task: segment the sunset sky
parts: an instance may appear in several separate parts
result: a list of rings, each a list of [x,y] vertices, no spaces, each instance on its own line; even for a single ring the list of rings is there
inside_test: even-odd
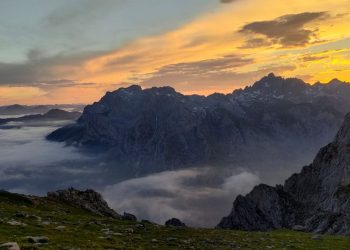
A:
[[[16,103],[26,104],[79,103],[88,103],[98,100],[106,91],[133,84],[138,84],[145,87],[168,85],[185,94],[209,94],[215,92],[227,93],[252,83],[270,72],[287,77],[298,77],[310,83],[318,81],[327,82],[334,78],[350,82],[350,0],[171,0],[0,0],[0,105]]]

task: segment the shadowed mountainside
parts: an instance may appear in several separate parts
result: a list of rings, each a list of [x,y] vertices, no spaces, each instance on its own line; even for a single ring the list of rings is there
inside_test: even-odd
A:
[[[305,166],[299,174],[295,174],[288,178],[283,186],[272,187],[263,184],[255,187],[246,197],[238,196],[234,202],[232,211],[229,216],[222,219],[218,226],[219,228],[249,230],[267,230],[285,228],[298,228],[310,232],[350,235],[350,125],[350,114],[348,114],[334,141],[321,149],[314,160],[309,166]]]
[[[296,78],[285,79],[270,74],[251,86],[228,95],[214,94],[207,97],[194,95],[190,96],[183,95],[169,87],[142,89],[138,85],[109,92],[99,101],[86,107],[82,115],[76,123],[59,129],[47,136],[48,140],[59,141],[85,148],[91,147],[104,149],[117,166],[127,166],[137,174],[141,174],[183,167],[207,165],[231,165],[238,164],[249,165],[259,168],[278,165],[283,163],[291,166],[309,161],[314,153],[323,145],[330,141],[338,129],[345,114],[350,108],[350,85],[334,80],[327,84],[309,85]]]

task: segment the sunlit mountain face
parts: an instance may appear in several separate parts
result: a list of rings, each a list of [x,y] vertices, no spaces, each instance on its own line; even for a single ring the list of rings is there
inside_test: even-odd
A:
[[[249,193],[254,186],[262,182],[271,185],[281,184],[288,177],[312,161],[320,148],[332,141],[350,108],[350,2],[346,0],[295,0],[291,1],[257,0],[60,0],[1,0],[0,8],[0,189],[27,194],[43,195],[47,192],[72,187],[83,189],[91,188],[103,194],[110,206],[118,212],[130,211],[141,218],[160,223],[175,216],[191,226],[213,227],[231,210],[233,198]],[[224,228],[243,228],[228,220]],[[349,181],[344,171],[344,178],[337,184]]]

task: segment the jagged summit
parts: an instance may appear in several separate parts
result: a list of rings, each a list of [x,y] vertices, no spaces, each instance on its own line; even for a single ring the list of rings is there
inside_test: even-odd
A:
[[[328,84],[333,85],[340,85],[345,83],[336,78],[332,79]]]
[[[263,101],[270,101],[276,99],[280,99],[287,100],[295,102],[299,102],[303,101],[307,99],[311,100],[313,91],[311,85],[306,83],[300,79],[294,78],[283,78],[279,76],[275,76],[272,72],[269,75],[264,77],[260,80],[256,82],[251,86],[246,87],[243,91],[234,91],[234,94],[242,95],[246,98],[258,98]]]
[[[142,90],[141,86],[137,85],[130,85],[132,86],[120,88],[112,92],[107,92],[107,94],[133,94],[142,92]]]
[[[270,78],[275,78],[276,77],[274,73],[272,72],[268,74],[267,77]]]
[[[217,227],[224,228],[250,230],[267,230],[271,229],[301,227],[307,231],[319,233],[329,233],[350,235],[350,125],[350,114],[348,114],[343,123],[333,142],[321,149],[315,158],[312,164],[303,168],[299,174],[295,174],[286,180],[284,186],[272,187],[265,185],[260,185],[254,188],[252,192],[245,196],[239,196],[234,203],[232,211],[229,216],[223,218]]]
[[[118,89],[112,92],[107,92],[106,96],[113,95],[135,95],[143,93],[146,93],[158,95],[177,94],[179,94],[175,89],[169,86],[155,87],[148,88],[144,89],[142,89],[142,87],[138,85],[131,85],[131,86]]]

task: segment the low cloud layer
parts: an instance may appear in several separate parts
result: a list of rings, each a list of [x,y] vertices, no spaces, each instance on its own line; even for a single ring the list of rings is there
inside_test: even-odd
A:
[[[1,188],[22,193],[27,193],[44,194],[48,191],[63,187],[80,186],[89,186],[90,180],[95,178],[95,174],[103,172],[103,168],[92,168],[90,164],[94,165],[94,160],[85,155],[81,154],[78,150],[70,147],[65,147],[64,144],[50,142],[45,140],[45,136],[56,128],[56,126],[61,126],[62,122],[57,123],[45,124],[33,124],[29,127],[24,124],[9,124],[17,128],[9,129],[0,129],[0,184]]]
[[[246,47],[258,47],[265,46],[271,44],[278,44],[284,47],[297,46],[304,46],[312,42],[317,42],[317,29],[304,28],[306,25],[319,20],[323,20],[329,17],[328,13],[324,12],[306,12],[304,13],[285,15],[273,20],[253,22],[246,25],[241,28],[240,32],[243,33],[253,35],[262,35],[264,38],[258,38],[254,37],[246,41]]]
[[[234,197],[239,194],[244,194],[250,191],[252,187],[260,182],[258,175],[240,168],[230,167],[224,168],[210,167],[162,172],[139,178],[130,177],[114,164],[105,162],[97,155],[91,156],[83,154],[73,147],[67,147],[63,144],[46,141],[44,137],[62,123],[46,124],[31,126],[25,124],[8,124],[19,127],[12,129],[0,129],[0,184],[1,188],[14,192],[44,195],[49,191],[65,188],[73,187],[81,189],[91,188],[102,192],[110,205],[119,212],[125,211],[134,213],[139,217],[162,223],[171,217],[178,217],[190,225],[199,226],[215,226],[219,219],[230,211]]]
[[[215,226],[222,217],[227,214],[231,208],[234,197],[239,194],[245,194],[251,190],[254,185],[260,183],[260,178],[251,172],[235,170],[228,177],[223,173],[212,168],[202,168],[200,169],[191,169],[175,171],[169,171],[156,174],[145,177],[132,179],[113,185],[106,187],[103,193],[105,197],[113,208],[119,212],[128,211],[134,213],[140,218],[152,220],[162,224],[168,219],[174,217],[181,219],[186,223],[193,226]]]
[[[63,123],[48,123],[27,124],[7,124],[16,127],[12,129],[0,129],[0,188],[15,192],[44,195],[46,192],[73,187],[80,189],[91,188],[101,192],[111,206],[119,212],[127,211],[135,214],[141,219],[148,219],[163,224],[168,218],[175,217],[181,219],[189,225],[211,227],[216,225],[223,216],[227,215],[232,207],[232,203],[238,194],[245,194],[251,190],[253,186],[261,182],[273,185],[279,183],[292,173],[298,171],[303,164],[311,161],[308,155],[305,159],[288,160],[269,157],[249,164],[222,166],[211,166],[162,172],[136,178],[129,168],[125,168],[113,162],[107,161],[104,156],[95,154],[91,155],[82,153],[74,147],[68,147],[61,143],[54,143],[45,140],[45,136]]]

